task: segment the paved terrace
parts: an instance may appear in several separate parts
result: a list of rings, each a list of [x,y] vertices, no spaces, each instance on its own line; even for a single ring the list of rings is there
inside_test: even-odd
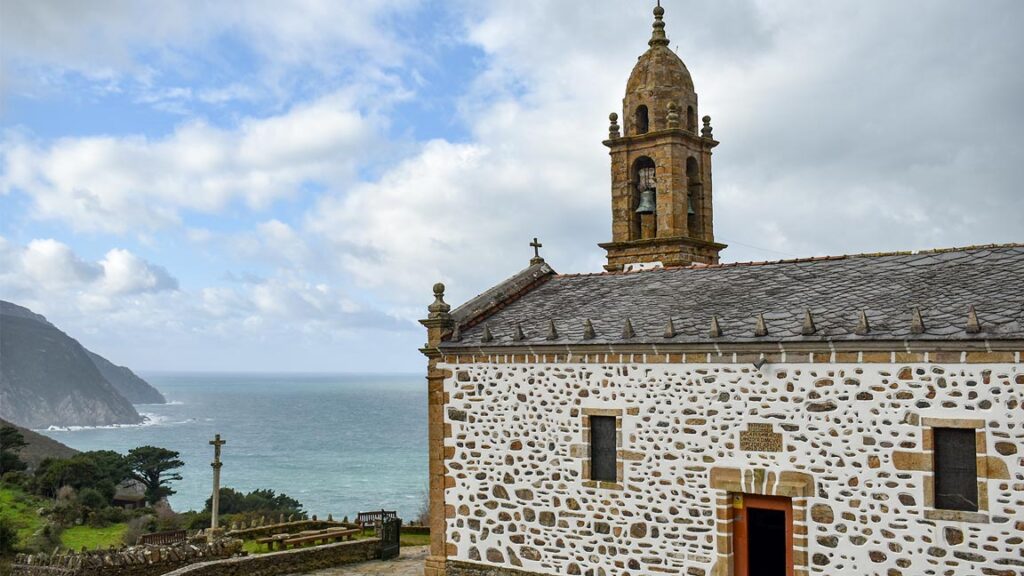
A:
[[[428,546],[401,548],[400,559],[385,561],[378,560],[354,564],[312,572],[292,575],[293,576],[423,576],[424,572],[423,565],[428,553]]]

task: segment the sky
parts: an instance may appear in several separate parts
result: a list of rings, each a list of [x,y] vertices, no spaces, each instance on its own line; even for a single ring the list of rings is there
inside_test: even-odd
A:
[[[29,307],[113,362],[143,371],[415,372],[423,369],[424,318],[434,281],[447,284],[446,300],[454,306],[527,266],[535,235],[548,262],[560,273],[600,272],[604,254],[595,244],[610,240],[610,173],[607,152],[608,113],[620,110],[627,77],[650,36],[653,1],[421,0],[172,1],[0,1],[0,298]],[[668,36],[693,75],[702,114],[711,115],[718,146],[713,159],[716,240],[728,244],[722,261],[756,261],[825,255],[1016,242],[1024,240],[1024,73],[1024,3],[1014,0],[953,1],[949,0],[663,0]]]

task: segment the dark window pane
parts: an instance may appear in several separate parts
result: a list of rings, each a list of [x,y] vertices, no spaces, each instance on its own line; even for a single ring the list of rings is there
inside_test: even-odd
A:
[[[935,508],[942,509],[968,511],[978,511],[978,501],[976,453],[976,432],[972,429],[934,428],[933,432],[934,444],[934,462]]]
[[[607,416],[590,416],[590,424],[591,444],[590,448],[591,464],[591,479],[598,481],[617,482],[616,463],[616,435],[615,418]]]

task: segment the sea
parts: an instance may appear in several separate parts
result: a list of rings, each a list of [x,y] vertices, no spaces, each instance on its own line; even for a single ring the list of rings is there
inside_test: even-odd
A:
[[[43,433],[77,450],[113,450],[124,453],[135,447],[150,445],[177,451],[185,465],[179,471],[183,479],[173,482],[170,503],[175,511],[200,510],[211,495],[213,447],[208,443],[217,433],[227,442],[222,448],[221,485],[245,492],[268,488],[299,500],[311,515],[353,518],[358,511],[397,510],[406,523],[418,517],[427,503],[427,399],[425,378],[417,374],[393,375],[321,374],[311,375],[251,374],[143,373],[143,377],[166,396],[168,404],[135,406],[147,421],[136,426],[52,428]]]

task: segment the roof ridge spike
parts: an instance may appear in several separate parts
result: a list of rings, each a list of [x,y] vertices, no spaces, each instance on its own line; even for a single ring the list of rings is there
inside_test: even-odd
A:
[[[711,338],[717,338],[722,336],[722,331],[718,319],[716,315],[712,315],[711,320],[710,330],[709,334]]]
[[[586,319],[584,323],[583,339],[586,340],[595,339],[596,335],[593,325],[590,319]]]
[[[548,340],[557,340],[559,336],[553,319],[549,319],[548,328],[548,332],[546,338]]]
[[[673,321],[671,317],[669,317],[668,321],[665,328],[663,335],[664,338],[672,338],[676,336],[676,333]]]
[[[869,320],[866,314],[866,311],[862,310],[860,312],[857,326],[855,330],[855,334],[860,335],[867,335],[870,331],[870,327]]]
[[[766,323],[762,312],[757,314],[756,318],[755,331],[754,335],[758,337],[768,336],[768,331]]]
[[[488,324],[484,324],[483,333],[481,339],[482,342],[492,342],[494,339],[493,335]]]
[[[515,325],[515,328],[513,338],[514,341],[522,341],[526,339],[524,332],[523,332],[521,323],[517,322]]]
[[[622,333],[622,339],[633,339],[636,335],[630,320],[627,316],[624,323]]]
[[[911,333],[916,334],[921,334],[925,332],[925,325],[919,308],[915,306],[912,308],[911,315],[912,313],[911,322]]]
[[[461,341],[462,337],[461,336],[461,326],[456,322],[450,337],[450,341],[457,342]]]
[[[968,334],[975,334],[981,332],[981,326],[974,305],[968,305],[968,316],[965,329]]]
[[[808,307],[805,312],[802,328],[802,335],[812,335],[817,331],[815,323],[811,311]]]

